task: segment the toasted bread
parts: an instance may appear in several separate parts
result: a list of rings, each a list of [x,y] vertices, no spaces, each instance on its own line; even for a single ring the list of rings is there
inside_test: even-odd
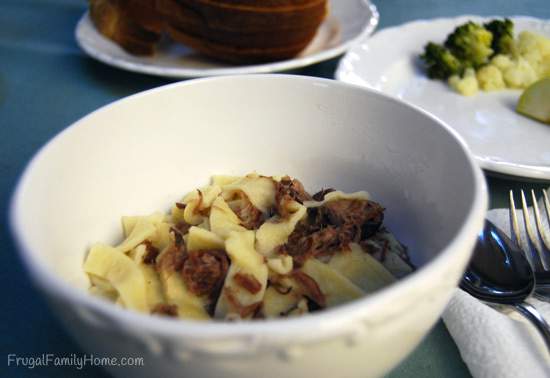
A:
[[[145,55],[152,54],[162,32],[166,32],[174,41],[182,43],[210,57],[234,63],[249,63],[279,60],[293,57],[303,50],[314,37],[319,26],[326,16],[328,0],[90,0],[90,16],[99,31],[122,46],[126,50],[134,54]]]
[[[295,45],[276,47],[263,47],[251,48],[235,47],[231,45],[214,42],[201,36],[195,36],[185,31],[182,31],[168,24],[167,30],[173,39],[184,44],[209,57],[219,60],[239,64],[267,62],[281,60],[291,58],[295,56],[307,46],[309,40],[301,42]]]
[[[327,0],[309,0],[298,5],[291,5],[293,0],[286,0],[287,5],[277,6],[266,6],[262,0],[256,0],[257,6],[230,5],[222,1],[200,0],[158,0],[158,8],[167,20],[176,23],[181,19],[188,19],[188,12],[192,12],[201,19],[203,24],[213,29],[250,32],[263,32],[268,31],[293,29],[304,27],[317,28],[325,17],[327,9]]]
[[[154,53],[155,47],[160,38],[161,23],[161,19],[158,13],[150,13],[147,15],[146,7],[135,7],[140,3],[148,3],[147,1],[141,0],[90,0],[90,18],[99,32],[115,42],[131,54],[140,55],[150,55]]]
[[[327,11],[327,0],[268,0],[264,1],[242,0],[158,0],[158,10],[164,15],[167,34],[176,41],[183,43],[208,56],[221,60],[237,63],[249,63],[279,60],[291,58],[304,49],[313,38]]]

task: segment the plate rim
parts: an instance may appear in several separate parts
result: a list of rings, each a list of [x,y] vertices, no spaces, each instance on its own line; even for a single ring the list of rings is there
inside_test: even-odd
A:
[[[87,39],[82,35],[85,22],[89,20],[89,10],[82,15],[75,27],[74,36],[79,47],[90,57],[108,65],[128,71],[162,77],[183,79],[226,75],[268,73],[281,72],[304,67],[330,59],[343,54],[357,42],[371,35],[379,24],[380,15],[375,4],[369,0],[358,0],[356,1],[370,11],[371,15],[366,21],[357,35],[347,41],[325,50],[307,56],[275,62],[240,66],[232,66],[217,68],[208,68],[204,69],[179,67],[161,67],[146,63],[138,63],[115,57],[108,53],[95,49],[88,44]],[[329,3],[331,5],[340,4],[340,0]],[[107,39],[96,31],[98,38]]]
[[[382,28],[367,39],[356,40],[340,61],[335,72],[335,80],[351,83],[346,77],[349,73],[353,60],[352,56],[356,51],[361,49],[362,45],[370,39],[374,39],[402,28],[410,28],[420,24],[426,24],[440,22],[452,22],[454,23],[473,18],[483,20],[498,18],[506,18],[528,22],[535,22],[550,25],[550,20],[524,15],[503,16],[501,15],[483,15],[465,14],[452,17],[444,17],[426,18],[413,20],[400,24]],[[472,151],[464,137],[459,134],[459,137],[465,142],[475,159],[482,169],[495,173],[509,176],[533,179],[546,181],[550,180],[550,166],[531,164],[525,164],[499,160],[488,157],[479,156]],[[395,97],[392,95],[376,88],[365,80],[361,78],[361,84],[354,83],[386,94]],[[409,104],[422,109],[433,115],[430,111],[406,100],[399,99]],[[437,117],[440,121],[454,129],[449,123]]]

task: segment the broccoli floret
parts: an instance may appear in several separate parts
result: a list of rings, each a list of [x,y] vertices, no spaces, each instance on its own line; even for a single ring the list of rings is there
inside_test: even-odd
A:
[[[457,27],[447,38],[444,45],[467,67],[471,67],[476,68],[486,63],[493,54],[491,47],[492,39],[492,34],[482,26],[471,21]]]
[[[494,51],[494,54],[508,54],[515,55],[514,32],[514,26],[513,22],[509,19],[499,20],[497,19],[483,25],[484,27],[492,33],[493,37],[491,47]]]
[[[447,79],[449,76],[462,73],[462,64],[448,49],[441,45],[430,42],[425,47],[424,52],[420,57],[424,62],[427,68],[428,76],[433,79]]]

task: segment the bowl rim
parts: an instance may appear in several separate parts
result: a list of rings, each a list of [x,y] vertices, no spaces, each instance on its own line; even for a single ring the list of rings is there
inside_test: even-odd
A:
[[[177,335],[190,340],[217,340],[229,338],[233,341],[239,338],[250,346],[251,342],[261,342],[265,340],[296,343],[322,340],[351,332],[356,333],[356,321],[360,321],[369,308],[388,297],[396,296],[403,288],[417,286],[428,277],[444,270],[446,261],[456,254],[464,253],[457,247],[467,242],[481,229],[488,204],[488,191],[482,172],[462,138],[452,129],[436,117],[417,107],[376,91],[353,84],[323,78],[283,74],[259,74],[255,75],[233,75],[195,79],[168,84],[131,95],[102,106],[72,123],[52,138],[37,151],[26,165],[19,178],[11,196],[9,211],[9,228],[19,255],[34,284],[46,293],[70,303],[77,308],[93,309],[93,314],[100,314],[118,327],[131,331],[136,329],[171,338]],[[208,321],[204,322],[155,316],[121,308],[105,300],[93,296],[79,288],[73,287],[52,272],[38,260],[33,259],[35,254],[26,241],[20,212],[23,207],[21,197],[23,189],[36,164],[60,138],[86,122],[96,114],[143,96],[151,96],[159,92],[169,91],[175,88],[201,85],[205,83],[237,80],[266,80],[295,82],[300,81],[364,92],[366,96],[374,96],[419,112],[443,128],[461,149],[473,178],[473,188],[474,198],[458,231],[446,244],[436,256],[411,274],[372,294],[351,302],[318,312],[294,318],[236,322]]]

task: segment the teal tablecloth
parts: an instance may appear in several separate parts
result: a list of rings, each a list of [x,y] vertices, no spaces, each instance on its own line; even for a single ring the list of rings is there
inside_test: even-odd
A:
[[[72,368],[29,368],[7,366],[8,354],[14,354],[20,357],[50,353],[60,356],[83,353],[62,328],[31,284],[18,259],[7,225],[7,214],[10,194],[25,164],[41,145],[75,120],[95,109],[114,100],[137,92],[168,83],[168,80],[125,72],[94,61],[83,54],[75,43],[73,35],[75,24],[86,8],[85,0],[0,0],[0,213],[3,219],[0,234],[1,257],[0,276],[3,295],[0,316],[0,346],[1,350],[0,377],[64,377],[79,376],[102,377],[107,375],[98,367],[79,370]],[[550,3],[546,0],[441,1],[431,0],[378,0],[377,5],[381,15],[380,28],[391,26],[415,19],[470,14],[493,15],[528,15],[550,19]],[[391,373],[389,377],[469,377],[469,374],[444,326],[440,322],[411,356]],[[516,180],[489,178],[492,207],[503,206],[507,189],[534,185]],[[295,72],[299,74],[332,77],[337,63],[336,59]],[[536,185],[541,188],[549,182]]]

